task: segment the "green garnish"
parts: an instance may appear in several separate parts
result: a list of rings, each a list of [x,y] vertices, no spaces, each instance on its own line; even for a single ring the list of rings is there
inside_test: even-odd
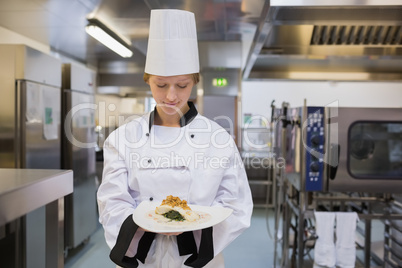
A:
[[[171,210],[171,211],[164,213],[163,216],[169,219],[176,221],[183,221],[185,220],[183,216],[178,212],[174,210]]]

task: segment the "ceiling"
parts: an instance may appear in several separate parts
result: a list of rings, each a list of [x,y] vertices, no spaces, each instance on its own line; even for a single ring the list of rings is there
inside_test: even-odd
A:
[[[402,80],[402,7],[402,1],[394,0],[340,0],[336,1],[324,0],[118,0],[0,0],[0,26],[49,46],[53,51],[86,64],[97,67],[101,76],[100,86],[118,86],[128,91],[134,88],[143,86],[142,77],[146,52],[150,10],[158,8],[173,8],[188,10],[195,13],[200,52],[201,70],[222,69],[236,69],[241,71],[243,80],[286,79],[337,80]],[[134,54],[130,59],[123,59],[86,34],[85,27],[88,23],[87,17],[90,14],[131,40]]]
[[[266,2],[262,11],[254,41],[243,74],[244,79],[316,79],[363,80],[402,80],[402,1],[384,0],[359,1],[345,0],[330,1],[322,0],[272,0]]]
[[[254,32],[259,19],[263,1],[259,0],[244,1],[240,0],[99,0],[0,0],[0,26],[8,29],[45,44],[49,44],[53,50],[62,53],[80,61],[95,63],[110,60],[122,60],[119,56],[115,54],[86,34],[85,27],[88,23],[87,18],[90,14],[128,38],[132,41],[132,49],[135,55],[127,61],[143,60],[146,52],[148,34],[150,10],[160,8],[184,9],[194,12],[197,20],[198,38],[200,42],[209,41],[241,41],[243,33],[249,34]]]

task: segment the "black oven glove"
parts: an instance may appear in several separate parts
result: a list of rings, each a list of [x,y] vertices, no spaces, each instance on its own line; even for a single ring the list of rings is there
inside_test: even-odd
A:
[[[214,256],[213,241],[213,227],[202,229],[201,239],[199,252],[197,254],[197,249],[196,244],[194,238],[193,232],[186,232],[178,236],[177,235],[177,240],[180,257],[181,256],[189,254],[193,254],[183,263],[187,266],[195,268],[201,268],[205,266],[208,262],[212,260]]]
[[[146,257],[153,240],[156,234],[155,233],[145,232],[139,241],[137,253],[134,257],[129,257],[125,256],[125,255],[136,232],[139,226],[132,221],[132,215],[129,215],[123,223],[119,232],[115,245],[112,249],[109,256],[112,261],[116,264],[122,267],[127,268],[138,268],[138,263],[137,259],[144,263]]]

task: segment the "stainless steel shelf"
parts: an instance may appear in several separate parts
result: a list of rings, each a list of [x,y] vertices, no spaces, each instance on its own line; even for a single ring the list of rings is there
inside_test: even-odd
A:
[[[272,131],[268,128],[262,127],[249,127],[247,128],[242,128],[242,130],[247,130],[245,131],[250,130],[256,130],[260,131],[265,130],[270,132]]]
[[[253,180],[249,180],[249,184],[252,185],[272,185],[272,181],[267,181]]]
[[[265,198],[253,198],[254,208],[273,208],[273,204],[269,203],[267,203]]]

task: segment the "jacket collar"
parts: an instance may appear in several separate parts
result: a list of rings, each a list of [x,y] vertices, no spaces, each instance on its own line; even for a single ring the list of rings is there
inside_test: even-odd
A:
[[[188,102],[188,105],[190,109],[180,118],[180,127],[183,127],[187,125],[197,116],[198,112],[193,102]],[[149,119],[149,133],[151,130],[151,128],[154,124],[154,118],[157,113],[156,105],[154,109],[150,114]]]

